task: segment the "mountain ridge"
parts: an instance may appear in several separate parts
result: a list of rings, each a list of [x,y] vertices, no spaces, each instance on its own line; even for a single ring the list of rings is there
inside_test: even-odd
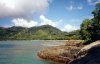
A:
[[[41,26],[37,26],[29,28],[21,27],[15,27],[15,26],[7,28],[0,27],[0,40],[58,40],[71,39],[68,37],[70,33],[64,32],[63,32],[59,29],[55,27],[48,25],[43,25]],[[75,33],[71,35],[71,36],[75,35]]]

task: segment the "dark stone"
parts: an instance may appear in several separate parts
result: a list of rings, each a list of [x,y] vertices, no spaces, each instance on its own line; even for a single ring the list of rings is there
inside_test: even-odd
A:
[[[69,63],[70,64],[100,64],[100,44],[93,46],[89,49],[87,51],[83,57],[78,57],[74,60]]]

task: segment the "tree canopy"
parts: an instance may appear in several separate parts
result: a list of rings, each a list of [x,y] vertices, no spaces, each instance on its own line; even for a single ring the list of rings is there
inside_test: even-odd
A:
[[[92,41],[100,40],[100,3],[98,3],[97,2],[96,7],[95,9],[92,13],[94,17],[92,19],[88,19],[84,20],[82,24],[81,25],[81,29],[80,33],[83,40],[84,38],[85,42],[86,43],[90,43]]]

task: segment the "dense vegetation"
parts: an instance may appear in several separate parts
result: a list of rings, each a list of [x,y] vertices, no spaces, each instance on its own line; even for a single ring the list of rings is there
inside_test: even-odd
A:
[[[100,40],[100,3],[97,3],[96,6],[95,10],[91,13],[95,16],[91,19],[85,19],[81,25],[81,29],[80,33],[83,40],[84,39],[85,40],[85,44],[87,44],[93,41]]]
[[[53,27],[49,25],[44,25],[42,26],[34,27],[30,28],[18,27],[14,27],[6,28],[0,27],[0,40],[58,40],[73,39],[80,39],[79,31],[80,32],[79,30],[74,31],[69,33],[60,31],[60,30],[55,27]]]

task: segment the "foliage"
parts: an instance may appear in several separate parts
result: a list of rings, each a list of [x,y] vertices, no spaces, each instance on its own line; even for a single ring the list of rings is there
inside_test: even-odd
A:
[[[85,40],[85,42],[89,43],[87,42],[91,42],[91,35],[89,31],[88,30],[90,29],[88,29],[91,23],[91,20],[87,19],[85,19],[81,25],[81,29],[80,33],[83,40]]]
[[[90,29],[94,31],[90,34],[92,34],[92,37],[93,41],[99,40],[100,38],[100,3],[99,3],[97,4],[96,5],[96,9],[91,13],[95,16],[94,17],[91,21],[92,24],[91,25]]]
[[[99,2],[96,6],[96,8],[92,13],[94,16],[95,17],[90,20],[88,19],[84,20],[82,24],[81,25],[81,31],[80,32],[82,39],[84,39],[86,44],[90,43],[92,41],[100,40],[100,4]]]
[[[4,28],[2,26],[0,29],[0,40],[59,40],[74,39],[80,39],[79,35],[79,31],[75,31],[69,33],[60,31],[60,30],[55,27],[53,27],[49,25],[45,25],[41,26],[29,28],[17,27]],[[75,33],[77,32],[77,34]]]

